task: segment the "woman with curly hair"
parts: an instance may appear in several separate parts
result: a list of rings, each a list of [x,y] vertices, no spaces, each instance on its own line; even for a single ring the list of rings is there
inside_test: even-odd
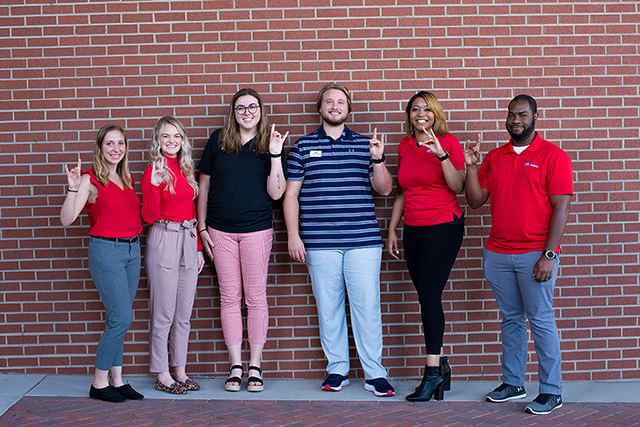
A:
[[[149,152],[150,164],[145,170],[142,180],[142,192],[143,196],[142,215],[145,221],[152,224],[146,240],[145,267],[149,279],[151,320],[150,331],[150,371],[157,374],[154,389],[173,394],[184,394],[190,391],[200,390],[200,385],[186,375],[187,350],[190,330],[190,321],[196,290],[197,278],[204,264],[201,244],[197,236],[197,225],[195,200],[198,194],[198,185],[194,176],[193,149],[187,137],[184,125],[173,117],[168,116],[160,118],[154,129]],[[169,371],[169,356],[167,350],[167,340],[171,351],[171,363],[175,371],[175,381]]]

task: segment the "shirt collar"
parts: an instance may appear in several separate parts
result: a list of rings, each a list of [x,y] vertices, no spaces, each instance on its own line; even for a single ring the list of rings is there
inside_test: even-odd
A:
[[[322,125],[318,130],[318,134],[319,138],[324,139],[328,139],[328,140],[333,142],[342,141],[350,141],[354,140],[354,132],[352,132],[345,124],[345,126],[341,135],[339,139],[335,140],[326,134],[325,130],[324,129]]]
[[[536,135],[531,143],[521,154],[527,152],[532,151],[530,152],[535,152],[539,151],[543,140],[540,136],[539,132],[536,131]],[[514,153],[516,153],[514,149],[512,144],[513,140],[514,139],[510,138],[509,143],[504,147],[506,147],[506,151]]]

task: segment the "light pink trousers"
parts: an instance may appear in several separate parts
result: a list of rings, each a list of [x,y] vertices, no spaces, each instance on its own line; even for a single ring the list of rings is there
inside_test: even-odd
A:
[[[242,343],[243,331],[241,310],[243,289],[247,310],[247,326],[249,343],[258,344],[265,344],[268,326],[268,312],[266,286],[268,267],[273,238],[273,229],[247,233],[227,233],[209,227],[208,230],[214,245],[213,249],[214,263],[216,269],[220,292],[221,304],[221,322],[226,345],[238,345]]]
[[[151,314],[150,337],[150,371],[156,373],[169,371],[168,340],[171,356],[171,366],[184,367],[187,361],[187,352],[190,329],[190,319],[195,296],[198,272],[197,251],[196,220],[179,223],[167,221],[158,221],[153,224],[147,236],[144,262],[150,286],[150,310]]]

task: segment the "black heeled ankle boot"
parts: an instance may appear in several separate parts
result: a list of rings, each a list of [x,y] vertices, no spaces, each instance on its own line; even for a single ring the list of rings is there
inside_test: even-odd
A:
[[[424,375],[422,381],[414,393],[406,396],[406,400],[411,401],[429,401],[432,397],[436,400],[443,400],[444,392],[443,381],[444,383],[443,377],[441,374],[439,366],[431,367],[426,365]]]
[[[445,391],[451,391],[451,373],[452,371],[450,366],[448,363],[448,356],[440,357],[440,372],[443,378],[443,387]]]

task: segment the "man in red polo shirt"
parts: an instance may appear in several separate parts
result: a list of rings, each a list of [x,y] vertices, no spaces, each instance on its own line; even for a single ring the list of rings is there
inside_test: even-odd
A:
[[[536,101],[528,95],[518,95],[509,104],[506,128],[511,137],[509,143],[490,151],[479,166],[481,144],[468,142],[464,152],[467,169],[465,192],[468,203],[474,209],[481,206],[491,197],[491,233],[484,249],[483,266],[485,276],[491,287],[502,315],[502,336],[503,352],[502,363],[503,383],[485,396],[486,401],[501,402],[523,398],[527,395],[524,388],[527,354],[527,340],[526,319],[529,319],[536,352],[538,358],[539,394],[536,399],[525,407],[525,411],[535,414],[546,414],[562,406],[561,361],[560,345],[553,307],[553,293],[558,270],[558,251],[569,213],[569,207],[573,190],[573,176],[571,160],[563,150],[541,138],[535,130],[535,122],[538,116]]]

